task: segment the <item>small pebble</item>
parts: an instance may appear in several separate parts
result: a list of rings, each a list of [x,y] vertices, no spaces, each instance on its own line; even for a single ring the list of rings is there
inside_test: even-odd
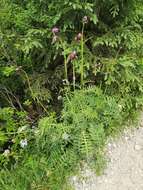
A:
[[[130,138],[127,136],[125,136],[125,140],[128,141]]]
[[[142,149],[143,148],[139,145],[137,143],[134,148],[136,148],[134,149],[138,151]]]
[[[112,154],[112,151],[108,151],[109,154]]]
[[[98,180],[99,185],[100,183],[104,183],[103,182],[102,180]]]
[[[114,143],[113,142],[113,147],[116,148],[118,146]]]

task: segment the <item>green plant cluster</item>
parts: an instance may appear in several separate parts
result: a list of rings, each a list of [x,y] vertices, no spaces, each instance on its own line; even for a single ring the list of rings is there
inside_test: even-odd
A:
[[[16,111],[12,108],[9,107],[7,108],[0,109],[0,169],[2,169],[4,167],[10,168],[12,163],[13,164],[14,164],[19,161],[19,160],[22,156],[25,150],[24,151],[24,146],[21,145],[24,143],[22,143],[26,138],[26,143],[28,143],[28,141],[32,140],[33,131],[34,130],[29,128],[29,124],[27,120],[27,113],[25,112],[20,111]]]
[[[105,163],[103,158],[102,151],[107,139],[122,130],[122,123],[143,106],[143,0],[67,0],[63,1],[59,0],[54,1],[50,0],[0,0],[0,169],[0,189],[5,190],[53,190],[72,189],[69,185],[69,176],[73,174],[82,165],[86,162],[99,173]]]
[[[64,183],[68,182],[67,174],[71,174],[78,167],[77,163],[81,164],[86,161],[90,166],[95,167],[95,169],[99,174],[104,162],[101,159],[102,149],[105,144],[108,134],[115,133],[117,129],[116,127],[121,123],[121,110],[118,104],[114,98],[105,96],[102,91],[98,88],[87,88],[89,89],[76,91],[69,97],[65,98],[65,107],[62,113],[62,122],[56,122],[55,116],[46,117],[40,120],[38,129],[34,132],[34,143],[27,147],[27,152],[24,156],[22,163],[20,163],[18,167],[14,168],[13,171],[12,178],[10,171],[1,170],[1,181],[3,181],[2,189],[22,189],[24,188],[29,189],[34,189],[39,188],[44,189],[62,189]],[[9,181],[5,178],[5,174],[9,176]],[[63,188],[68,189],[70,187],[66,186]],[[26,176],[28,171],[28,178]],[[40,185],[42,187],[37,187]]]

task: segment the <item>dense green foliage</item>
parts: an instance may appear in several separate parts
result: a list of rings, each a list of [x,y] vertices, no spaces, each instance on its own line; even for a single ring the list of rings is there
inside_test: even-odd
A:
[[[133,113],[143,105],[143,0],[67,0],[63,1],[41,0],[0,0],[0,170],[0,189],[5,190],[59,190],[65,189],[69,190],[68,181],[69,176],[81,165],[86,162],[99,173],[104,164],[104,160],[102,154],[102,150],[108,137],[115,134],[121,130],[123,122]]]

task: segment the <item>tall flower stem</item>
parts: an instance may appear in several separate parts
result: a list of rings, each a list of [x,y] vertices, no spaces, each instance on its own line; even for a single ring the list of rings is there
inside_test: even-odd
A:
[[[72,65],[73,65],[73,88],[75,92],[75,72],[74,61]]]
[[[67,67],[67,62],[68,62],[66,57],[65,50],[66,48],[64,43],[63,43],[61,38],[60,37],[60,42],[63,50],[64,62],[64,73],[66,81],[68,82],[68,78]]]
[[[83,89],[84,85],[84,29],[85,23],[83,23],[82,30],[81,44],[81,64],[80,68],[81,80],[81,86]]]
[[[67,67],[67,61],[65,53],[64,54],[64,70],[65,74],[65,78],[68,82],[68,80]]]

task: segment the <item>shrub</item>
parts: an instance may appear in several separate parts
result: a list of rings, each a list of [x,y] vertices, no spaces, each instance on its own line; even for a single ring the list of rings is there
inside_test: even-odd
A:
[[[31,133],[32,133],[32,129],[31,129],[28,121],[26,118],[26,112],[19,112],[9,107],[7,108],[0,109],[0,154],[0,166],[1,170],[3,167],[9,167],[9,168],[21,159],[22,155],[23,155],[24,149],[27,145],[27,141],[28,141],[32,138]]]
[[[12,1],[6,0],[5,1],[1,0],[1,11],[0,18],[1,28],[0,32],[1,46],[0,61],[2,68],[1,70],[5,70],[5,67],[10,69],[14,67],[18,69],[21,66],[20,72],[8,77],[3,77],[0,79],[2,89],[5,88],[14,94],[18,98],[20,95],[20,101],[22,105],[25,101],[29,101],[37,107],[36,111],[40,114],[38,107],[44,111],[49,110],[49,100],[52,105],[56,97],[55,94],[59,94],[59,90],[63,87],[62,81],[66,76],[72,85],[79,85],[79,82],[86,84],[92,83],[93,84],[99,83],[104,80],[105,71],[101,69],[105,64],[107,73],[110,69],[110,75],[112,72],[113,64],[117,62],[132,62],[136,58],[136,62],[140,62],[142,55],[142,24],[143,20],[142,9],[142,4],[141,0],[122,1],[118,0],[116,2],[112,0],[108,1],[83,1],[77,0],[60,2],[47,1],[49,2],[31,0],[27,2]],[[77,51],[77,59],[71,63],[67,63],[67,71],[64,71],[64,64],[73,49]],[[58,34],[61,43],[58,42],[51,45],[53,36],[52,30],[56,25],[59,29]],[[83,32],[83,40],[81,37],[81,42],[77,42],[74,40],[77,35]],[[86,14],[89,22],[83,27],[83,19]],[[2,103],[4,98],[8,98],[4,89],[1,97]],[[28,77],[27,78],[22,70],[26,72]],[[16,103],[14,99],[10,96],[15,105]],[[16,85],[11,81],[17,81]]]
[[[117,100],[113,97],[109,96],[103,94],[102,90],[94,87],[95,88],[89,88],[82,90],[76,90],[72,95],[65,97],[64,108],[62,114],[62,121],[58,123],[53,115],[44,118],[39,122],[39,126],[35,132],[34,138],[35,140],[31,143],[29,143],[28,147],[27,152],[24,157],[16,167],[12,176],[9,176],[8,188],[15,189],[34,188],[33,186],[37,187],[53,189],[62,189],[63,185],[67,188],[65,185],[68,180],[67,176],[71,175],[78,166],[86,161],[91,167],[95,166],[97,172],[99,173],[103,165],[101,161],[102,150],[109,135],[114,134],[119,129],[117,128],[122,122],[122,110],[121,110]],[[1,180],[3,184],[3,189],[6,189],[5,184],[7,184],[5,176],[9,175],[7,170],[7,175],[3,170],[1,173]],[[28,179],[24,174],[28,172],[29,176]],[[13,183],[9,182],[13,179]],[[21,175],[23,176],[21,180]]]
[[[109,0],[85,1],[81,0],[51,1],[36,0],[20,1],[0,0],[0,100],[1,104],[0,115],[0,143],[1,147],[0,152],[1,169],[0,176],[0,186],[5,190],[14,189],[18,190],[31,189],[45,189],[58,190],[63,188],[69,189],[66,183],[70,174],[81,164],[86,161],[89,165],[94,165],[98,173],[103,165],[102,154],[102,150],[108,137],[115,134],[121,130],[123,121],[142,106],[143,98],[142,94],[143,90],[143,54],[142,50],[143,44],[143,9],[142,0]],[[31,129],[32,125],[36,125],[36,129]]]

